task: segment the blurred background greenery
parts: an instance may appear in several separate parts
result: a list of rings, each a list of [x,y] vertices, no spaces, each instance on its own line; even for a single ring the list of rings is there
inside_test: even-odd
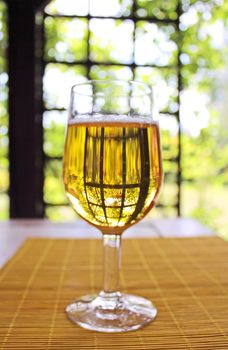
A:
[[[159,201],[166,207],[153,209],[152,217],[171,217],[176,215],[175,205],[178,191],[176,180],[178,168],[175,162],[168,160],[177,156],[178,148],[178,124],[175,114],[180,106],[181,143],[182,147],[181,158],[182,181],[181,188],[181,215],[196,218],[219,234],[228,237],[228,214],[226,206],[228,195],[228,122],[227,114],[228,100],[228,2],[224,0],[162,0],[121,0],[94,0],[90,2],[90,9],[88,2],[83,0],[52,0],[45,10],[44,23],[45,42],[43,55],[45,64],[43,83],[44,112],[43,116],[44,142],[43,148],[46,159],[44,173],[44,200],[46,204],[45,216],[52,220],[74,220],[75,215],[67,203],[61,178],[61,161],[70,87],[77,82],[84,81],[89,78],[96,79],[115,78],[140,80],[153,85],[155,89],[161,116],[160,120],[165,174],[165,183]],[[0,0],[0,220],[6,220],[9,214],[8,127],[7,100],[8,96],[7,83],[7,6]],[[178,96],[178,76],[176,67],[178,60],[180,64],[181,84],[181,92]],[[136,23],[128,18],[133,6],[137,17]],[[88,68],[85,63],[88,56],[94,63]],[[129,66],[134,60],[135,66],[133,71]],[[87,19],[88,11],[93,18]],[[109,16],[118,18],[99,18]],[[166,19],[167,23],[158,21]],[[178,31],[175,23],[179,23]],[[148,19],[155,18],[155,22]],[[80,16],[75,18],[71,15]]]

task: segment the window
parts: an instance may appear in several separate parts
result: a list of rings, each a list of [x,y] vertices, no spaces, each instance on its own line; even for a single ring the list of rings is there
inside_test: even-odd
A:
[[[160,97],[158,102],[161,113],[161,128],[163,136],[163,153],[165,177],[165,183],[159,206],[152,211],[160,215],[161,209],[166,216],[174,216],[180,212],[180,188],[181,184],[180,159],[179,97],[181,84],[180,70],[179,25],[179,9],[177,0],[167,1],[139,1],[98,0],[87,2],[82,0],[65,2],[60,0],[51,1],[45,9],[44,16],[44,30],[45,34],[44,55],[45,70],[44,75],[44,112],[43,116],[45,165],[44,188],[45,214],[50,218],[65,218],[72,215],[70,208],[65,206],[66,202],[61,177],[61,163],[63,144],[64,126],[66,122],[70,88],[73,84],[90,79],[103,79],[108,78],[127,79],[133,79],[152,84]]]

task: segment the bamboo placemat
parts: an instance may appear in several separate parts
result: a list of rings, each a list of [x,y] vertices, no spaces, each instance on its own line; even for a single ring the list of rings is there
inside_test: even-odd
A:
[[[102,284],[102,243],[97,240],[75,240],[29,239],[20,250],[0,272],[0,349],[75,349],[86,350],[126,349],[130,350],[161,349],[204,349],[211,350],[228,349],[228,244],[215,236],[210,238],[152,239],[123,240],[123,250],[122,269],[120,280],[123,291],[138,294],[153,300],[158,309],[158,315],[154,323],[138,331],[119,334],[98,333],[85,330],[71,323],[65,315],[65,306],[77,296],[98,291]]]

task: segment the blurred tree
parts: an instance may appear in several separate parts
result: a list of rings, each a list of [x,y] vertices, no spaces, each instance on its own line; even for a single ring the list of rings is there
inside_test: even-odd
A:
[[[61,183],[61,160],[63,144],[63,129],[67,117],[65,111],[69,102],[69,89],[73,83],[83,81],[89,78],[95,79],[114,78],[139,80],[152,84],[160,96],[158,101],[161,112],[161,123],[163,142],[164,165],[166,176],[166,184],[160,202],[171,206],[162,214],[174,216],[175,212],[171,207],[174,203],[177,191],[175,183],[178,170],[176,163],[168,160],[177,157],[178,134],[178,125],[175,115],[178,111],[178,93],[177,64],[179,59],[182,85],[180,113],[182,136],[182,162],[183,198],[182,202],[183,214],[193,216],[214,227],[224,227],[225,207],[224,202],[228,193],[228,170],[227,166],[228,152],[227,110],[228,90],[224,81],[228,81],[225,69],[228,62],[228,48],[226,38],[228,34],[228,2],[224,0],[166,0],[135,0],[135,4],[130,0],[120,0],[94,1],[91,10],[91,15],[108,17],[106,18],[88,18],[87,2],[83,0],[66,1],[62,0],[54,0],[47,6],[44,21],[45,37],[44,58],[46,62],[44,81],[44,106],[46,110],[43,117],[44,135],[44,152],[46,156],[44,198],[47,204],[46,215],[51,218],[64,218],[72,215],[62,205],[65,201],[64,193]],[[0,84],[2,104],[0,108],[0,150],[1,164],[0,191],[5,193],[8,187],[7,134],[8,121],[6,112],[7,88],[6,60],[4,55],[6,43],[6,7],[0,0]],[[134,10],[137,20],[136,26],[130,17]],[[5,198],[3,215],[6,218],[7,206]],[[66,17],[70,15],[81,16],[77,18]],[[56,205],[49,208],[48,203]],[[107,18],[111,15],[117,18]]]
[[[212,1],[183,1],[183,13],[180,19],[180,25],[182,32],[182,49],[181,58],[182,66],[181,70],[184,88],[182,105],[187,104],[188,108],[192,105],[190,114],[186,108],[182,108],[181,118],[183,131],[182,142],[182,150],[183,190],[184,194],[183,203],[183,214],[192,216],[213,227],[217,232],[224,233],[228,228],[228,224],[225,203],[228,192],[227,184],[228,172],[227,162],[228,156],[228,130],[222,126],[221,121],[227,119],[225,106],[227,99],[224,94],[224,90],[218,85],[222,81],[224,86],[228,61],[228,48],[226,39],[228,31],[228,1]],[[185,100],[184,95],[188,96],[189,102]]]
[[[117,78],[132,79],[134,74],[136,79],[153,84],[160,94],[159,103],[160,110],[170,113],[175,113],[178,109],[176,64],[179,45],[180,51],[181,75],[183,92],[181,96],[182,104],[186,108],[181,108],[182,150],[183,210],[184,214],[191,215],[201,219],[207,223],[208,211],[200,195],[200,190],[206,182],[212,187],[216,184],[225,185],[227,180],[226,168],[227,149],[224,145],[227,138],[226,132],[221,130],[217,122],[219,117],[212,117],[212,105],[203,97],[216,95],[215,78],[216,73],[224,67],[226,60],[226,49],[219,39],[219,26],[225,29],[227,25],[227,3],[218,0],[202,1],[160,1],[137,0],[134,8],[139,19],[136,25],[135,34],[131,28],[133,24],[128,20],[100,19],[92,19],[87,27],[81,23],[86,23],[84,19],[77,25],[80,35],[79,41],[68,35],[70,26],[73,33],[76,22],[70,24],[70,18],[56,18],[46,17],[45,26],[47,40],[45,48],[45,56],[47,60],[64,61],[68,62],[72,60],[81,62],[86,61],[88,56],[92,61],[101,63],[92,65],[88,73],[84,72],[84,78],[89,77],[94,79]],[[169,206],[174,204],[177,193],[174,184],[176,180],[177,168],[175,163],[168,160],[176,157],[178,143],[177,136],[178,126],[174,117],[166,115],[162,120],[163,152],[166,183],[160,202]],[[49,152],[50,156],[55,154],[54,137],[57,141],[56,126],[48,130],[45,152]],[[145,67],[136,67],[132,74],[130,67],[112,66],[112,62],[130,64],[135,59],[136,63]],[[199,198],[193,198],[194,206],[185,191],[189,192],[189,186],[199,194]],[[129,37],[121,48],[119,39],[128,29]],[[53,100],[52,95],[55,90],[50,88],[47,92],[47,103]],[[96,15],[105,16],[102,9],[98,4],[96,8]],[[156,20],[173,20],[174,24],[161,24]],[[57,1],[52,1],[55,16],[58,12]],[[135,35],[135,44],[134,48],[125,44],[133,41],[133,35]],[[58,107],[66,107],[67,103],[62,100],[62,105],[58,103]],[[128,9],[132,11],[132,2],[128,2]],[[180,32],[175,28],[179,20]],[[169,209],[164,213],[174,215]],[[149,67],[157,64],[160,68]],[[151,18],[152,23],[148,21],[146,17]],[[123,1],[119,1],[120,7]],[[210,223],[214,223],[214,217]],[[69,99],[66,94],[65,100]],[[49,5],[49,14],[51,10]]]

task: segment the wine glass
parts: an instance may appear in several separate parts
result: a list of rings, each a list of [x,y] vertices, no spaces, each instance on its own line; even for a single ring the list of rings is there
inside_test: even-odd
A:
[[[154,205],[161,185],[162,172],[159,131],[153,99],[152,90],[148,85],[133,81],[109,80],[95,80],[73,85],[71,92],[70,111],[66,134],[63,164],[63,176],[66,193],[70,203],[76,212],[85,220],[99,229],[103,235],[104,263],[104,283],[103,290],[96,295],[86,295],[68,305],[66,311],[69,318],[74,322],[87,329],[105,332],[119,332],[135,330],[152,321],[156,317],[157,311],[154,305],[148,300],[138,296],[121,293],[118,284],[121,238],[122,232],[143,218],[151,209]]]

